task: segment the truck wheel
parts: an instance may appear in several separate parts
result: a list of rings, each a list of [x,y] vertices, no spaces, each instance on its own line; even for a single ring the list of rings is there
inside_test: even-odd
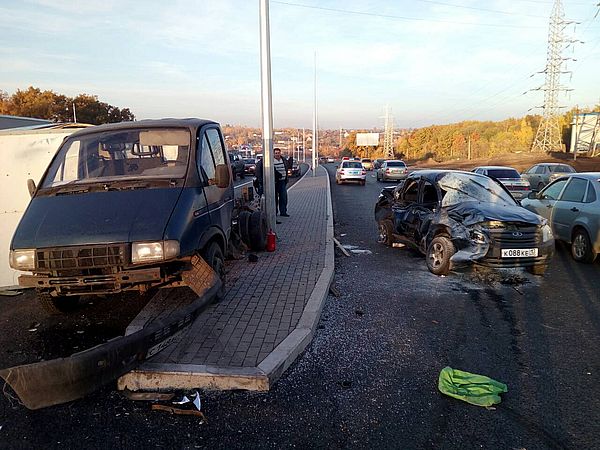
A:
[[[434,275],[446,275],[450,272],[451,265],[450,257],[456,252],[454,246],[451,240],[445,236],[436,236],[430,243],[427,249],[426,258],[427,267]]]
[[[527,272],[528,272],[534,275],[540,276],[544,275],[545,272],[547,267],[546,265],[533,265],[535,266],[530,266],[526,267]]]
[[[249,241],[251,249],[255,251],[260,251],[264,250],[266,245],[267,229],[267,224],[265,214],[261,211],[255,211],[251,214],[248,225],[248,229]]]
[[[80,305],[79,300],[79,296],[52,296],[49,291],[43,290],[37,290],[37,297],[44,309],[50,314],[56,315],[57,314],[64,314],[72,312],[78,309]]]
[[[249,248],[250,245],[249,234],[248,230],[249,228],[249,222],[251,214],[248,210],[244,210],[239,213],[238,220],[238,227],[240,236],[242,240]]]
[[[579,228],[574,231],[571,241],[571,253],[574,260],[578,262],[587,263],[592,263],[595,259],[596,255],[594,254],[591,242],[589,237],[587,233],[584,229]]]
[[[205,250],[202,255],[206,262],[216,273],[220,279],[222,284],[221,287],[215,296],[216,301],[219,301],[223,299],[225,294],[225,262],[222,249],[218,243],[213,241],[208,246]]]
[[[378,228],[378,242],[383,244],[387,246],[393,246],[393,226],[390,220],[385,220],[379,223]]]

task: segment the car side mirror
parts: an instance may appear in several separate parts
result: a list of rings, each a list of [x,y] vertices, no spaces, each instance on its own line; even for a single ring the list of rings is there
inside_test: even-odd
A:
[[[218,164],[216,168],[215,178],[216,184],[219,188],[225,188],[229,187],[230,183],[230,174],[229,167],[225,164]]]
[[[36,191],[36,185],[33,179],[28,179],[27,182],[27,186],[30,196],[33,197]]]
[[[535,190],[531,190],[533,191],[530,191],[527,197],[529,199],[538,199],[539,197],[539,192]]]

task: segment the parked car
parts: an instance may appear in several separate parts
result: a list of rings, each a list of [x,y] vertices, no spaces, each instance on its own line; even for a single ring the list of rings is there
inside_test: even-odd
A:
[[[533,166],[526,171],[522,173],[522,178],[528,180],[532,189],[540,191],[545,186],[555,179],[569,173],[575,173],[576,171],[573,167],[567,164],[557,163],[541,163]]]
[[[254,175],[256,170],[256,164],[257,160],[254,158],[245,158],[244,161],[244,173],[247,175]]]
[[[245,175],[245,163],[241,153],[237,152],[232,152],[228,152],[230,161],[233,178],[234,181],[238,177],[241,179],[243,179]]]
[[[379,169],[385,160],[386,159],[377,159],[373,161],[373,166],[374,170],[375,170]]]
[[[488,176],[497,180],[504,185],[515,199],[519,200],[527,196],[531,190],[529,181],[521,179],[521,176],[517,170],[511,167],[499,166],[481,166],[483,167],[478,167],[472,170],[472,172]]]
[[[340,165],[336,171],[336,184],[341,184],[349,181],[356,182],[364,186],[366,183],[366,171],[362,165],[361,161],[342,161]]]
[[[232,226],[234,190],[224,141],[218,123],[196,119],[164,119],[110,124],[92,127],[74,133],[63,141],[37,187],[31,179],[28,184],[32,198],[14,234],[10,247],[11,267],[33,273],[19,276],[20,286],[36,288],[41,303],[51,312],[64,312],[76,308],[80,296],[102,295],[131,290],[143,292],[152,287],[184,282],[182,278],[190,268],[193,255],[202,255],[224,281],[224,255],[227,250]]]
[[[546,219],[520,206],[498,182],[485,176],[469,172],[441,170],[413,171],[399,186],[383,188],[375,207],[375,219],[378,224],[380,242],[390,246],[395,242],[402,242],[425,254],[428,270],[437,275],[446,275],[453,267],[473,263],[494,267],[523,267],[535,274],[542,275],[554,251],[554,237]]]
[[[369,171],[373,170],[373,164],[370,158],[362,158],[361,161],[362,164],[365,169],[365,170]]]
[[[377,181],[400,180],[405,179],[408,173],[408,169],[406,165],[403,161],[399,160],[387,160],[382,163],[380,168],[376,172],[376,177]]]
[[[579,262],[592,263],[600,251],[600,172],[594,173],[581,173],[565,175],[552,183],[538,193],[533,192],[521,202],[524,207],[546,218],[549,222],[556,238],[570,244],[572,257]]]
[[[298,177],[300,174],[300,168],[298,162],[291,157],[289,157],[288,160],[288,167],[289,167],[287,171],[288,177]]]
[[[331,156],[330,156],[328,157],[327,158],[327,163],[333,163],[335,162],[335,158]]]

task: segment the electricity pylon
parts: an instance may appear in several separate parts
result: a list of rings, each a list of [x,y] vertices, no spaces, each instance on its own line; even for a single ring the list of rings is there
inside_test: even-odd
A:
[[[393,116],[391,116],[389,106],[386,106],[385,124],[384,135],[384,155],[386,159],[394,159],[393,136]]]
[[[562,141],[559,120],[559,114],[558,95],[560,91],[570,90],[560,84],[560,75],[567,72],[562,71],[562,66],[568,58],[562,58],[562,51],[576,41],[566,39],[564,33],[565,26],[575,22],[565,20],[563,8],[561,0],[555,0],[550,21],[548,39],[547,61],[546,68],[541,73],[545,73],[545,84],[533,90],[540,90],[544,91],[543,117],[537,130],[531,151],[549,151],[562,150]]]

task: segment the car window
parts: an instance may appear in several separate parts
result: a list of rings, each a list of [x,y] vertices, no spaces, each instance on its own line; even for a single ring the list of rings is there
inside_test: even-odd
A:
[[[565,180],[560,180],[550,185],[545,189],[541,193],[540,199],[556,200],[564,187],[568,180],[564,179]]]
[[[359,162],[349,161],[347,161],[342,163],[342,168],[356,168],[354,169],[362,168],[362,164]]]
[[[588,189],[585,201],[585,203],[591,203],[596,201],[596,195],[594,186],[592,182],[588,183]]]
[[[537,168],[537,166],[534,166],[530,168],[524,173],[533,174],[536,172]]]
[[[561,196],[560,200],[567,201],[578,202],[582,202],[587,188],[587,180],[582,179],[578,178],[570,178],[567,186],[563,192]]]
[[[551,169],[552,172],[559,173],[572,173],[576,171],[570,166],[566,165],[556,165],[558,166],[553,166]]]
[[[215,184],[215,165],[213,157],[210,148],[208,140],[206,133],[203,135],[202,146],[199,150],[201,152],[200,157],[196,160],[201,164],[198,166],[198,170],[202,178],[206,177],[206,181],[210,184]]]
[[[224,151],[218,131],[213,128],[207,130],[206,133],[213,155],[214,161],[216,165],[225,164],[225,156]]]
[[[405,163],[401,161],[392,161],[385,163],[386,165],[386,167],[406,167]]]
[[[407,185],[406,189],[405,189],[403,194],[402,197],[405,202],[416,202],[418,197],[418,182],[415,180],[410,180]]]
[[[519,173],[516,170],[512,169],[488,169],[487,171],[487,175],[494,178],[513,179],[519,179],[520,177]]]
[[[542,165],[538,166],[535,172],[533,173],[540,174],[544,174],[546,171],[546,166],[540,166]]]
[[[428,204],[437,204],[438,202],[438,195],[437,191],[435,187],[431,182],[425,181],[423,188],[423,203]]]

